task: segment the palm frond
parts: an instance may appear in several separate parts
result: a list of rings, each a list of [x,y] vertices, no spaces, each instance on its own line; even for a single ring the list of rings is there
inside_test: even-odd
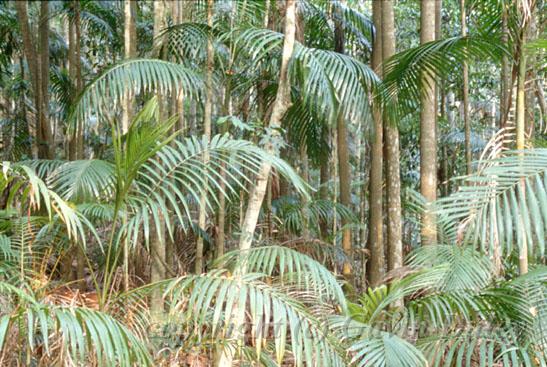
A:
[[[18,348],[28,347],[32,351],[39,347],[43,347],[46,355],[50,355],[52,351],[51,344],[61,342],[61,348],[67,351],[74,360],[84,364],[93,355],[97,364],[101,366],[108,366],[112,365],[129,366],[138,365],[147,366],[152,365],[152,360],[143,342],[135,337],[126,327],[110,316],[101,312],[79,307],[66,307],[46,305],[36,301],[31,296],[25,296],[29,303],[9,314],[3,315],[0,319],[0,347],[3,353],[16,352]],[[13,345],[6,339],[12,329],[17,329],[21,333],[27,334],[20,340],[26,340],[26,345]],[[20,296],[25,293],[16,288],[7,288],[4,282],[0,287]]]
[[[426,366],[427,362],[422,354],[415,346],[403,339],[393,334],[373,328],[368,324],[364,323],[342,316],[332,317],[329,324],[333,331],[344,343],[348,345],[348,351],[351,356],[351,366],[366,367],[396,367],[400,366],[405,367]]]
[[[533,366],[537,363],[545,365],[545,357],[539,352],[530,351],[519,344],[517,337],[511,330],[492,330],[487,327],[479,326],[457,331],[453,333],[432,336],[419,341],[419,349],[423,351],[431,366],[492,366],[498,364],[504,366]]]
[[[172,208],[174,216],[182,227],[193,218],[190,209],[190,202],[198,203],[202,193],[205,193],[205,206],[210,209],[217,205],[218,192],[227,197],[241,189],[245,190],[245,183],[249,182],[249,174],[256,173],[262,161],[268,161],[276,171],[288,179],[301,194],[307,195],[308,187],[292,168],[287,163],[257,147],[248,141],[231,139],[228,135],[216,135],[208,142],[205,138],[201,139],[193,137],[164,146],[158,151],[156,156],[147,160],[139,169],[134,186],[131,191],[130,205],[135,215],[129,223],[129,231],[137,236],[142,225],[146,234],[149,228],[148,215],[150,213],[154,224],[167,223],[168,232],[172,233],[173,224],[167,208]],[[204,164],[202,157],[207,151],[210,158],[207,164]],[[226,186],[221,186],[222,181]]]
[[[72,120],[77,119],[84,121],[93,114],[106,115],[113,119],[112,112],[116,112],[116,107],[121,108],[121,100],[129,93],[135,95],[141,93],[157,93],[166,94],[174,92],[183,91],[184,95],[190,98],[200,95],[203,88],[203,81],[201,76],[196,72],[181,65],[166,61],[153,59],[133,59],[123,61],[110,67],[88,84],[79,97],[71,114]]]
[[[462,247],[450,245],[437,245],[435,246],[424,246],[416,250],[412,253],[407,261],[410,266],[420,268],[432,267],[446,264],[448,270],[436,286],[439,291],[479,290],[487,286],[491,281],[493,274],[493,267],[489,258],[471,247]]]
[[[57,168],[48,179],[49,183],[54,190],[59,193],[61,197],[71,201],[86,201],[108,199],[113,195],[115,180],[113,165],[105,161],[93,159],[95,160],[83,160],[67,162]]]
[[[473,58],[484,60],[498,60],[505,51],[496,37],[454,37],[427,43],[396,54],[383,63],[384,77],[382,102],[386,105],[393,108],[397,107],[395,100],[399,102],[400,108],[399,114],[403,114],[414,111],[422,92],[433,87],[433,81],[445,77],[452,73],[466,60]]]
[[[309,291],[313,291],[320,299],[333,300],[344,309],[346,308],[346,298],[338,281],[325,267],[315,260],[308,256],[290,248],[279,246],[261,246],[252,248],[244,252],[238,251],[233,251],[228,253],[222,258],[218,260],[218,264],[224,268],[234,269],[243,268],[250,272],[257,273],[262,273],[269,276],[278,275],[282,283],[286,274],[292,274],[290,280],[294,282],[304,289]]]
[[[433,210],[441,215],[446,225],[451,228],[451,236],[453,241],[461,240],[474,245],[491,254],[494,252],[494,247],[499,246],[502,256],[526,244],[531,255],[543,256],[545,249],[545,235],[547,228],[547,149],[536,149],[519,152],[508,152],[506,156],[491,160],[487,166],[479,172],[463,179],[463,185],[453,194],[436,202]]]
[[[303,304],[281,291],[268,285],[260,280],[265,274],[251,273],[233,277],[221,269],[201,275],[189,275],[176,279],[169,285],[165,294],[173,298],[172,311],[176,313],[184,311],[193,323],[195,332],[200,333],[206,317],[212,313],[212,334],[220,332],[226,333],[235,322],[234,318],[250,306],[248,311],[251,335],[257,349],[257,355],[261,353],[263,340],[274,339],[277,363],[283,362],[288,342],[296,365],[346,366],[345,362],[335,341],[324,332],[320,322],[307,311]]]
[[[55,192],[48,187],[45,182],[38,177],[34,170],[24,165],[16,165],[12,166],[7,162],[2,163],[2,178],[0,181],[0,188],[4,189],[9,188],[8,204],[12,205],[15,198],[18,194],[17,200],[30,209],[37,210],[44,206],[50,221],[55,214],[62,221],[66,229],[69,238],[76,240],[81,240],[85,245],[86,239],[85,228],[93,230],[89,222],[76,211],[64,200]]]

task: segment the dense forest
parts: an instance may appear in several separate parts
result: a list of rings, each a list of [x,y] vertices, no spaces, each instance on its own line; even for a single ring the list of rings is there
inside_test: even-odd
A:
[[[542,0],[77,0],[37,1],[0,1],[0,366],[345,366],[368,367],[468,366],[547,366],[547,268],[545,258],[547,227],[546,2]]]

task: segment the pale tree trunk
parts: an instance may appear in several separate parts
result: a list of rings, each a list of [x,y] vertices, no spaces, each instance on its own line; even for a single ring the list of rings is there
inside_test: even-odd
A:
[[[213,99],[213,92],[212,77],[214,60],[213,37],[212,33],[208,36],[207,49],[207,60],[206,83],[206,97],[204,109],[204,128],[203,135],[206,141],[210,141],[211,135],[211,126]],[[202,235],[197,238],[196,252],[195,271],[199,275],[203,270],[204,240]],[[198,222],[198,226],[202,231],[206,231],[206,193],[202,192],[200,199],[199,215]],[[213,0],[208,0],[207,22],[210,29],[213,27],[213,9],[214,5]],[[207,166],[209,159],[209,154],[206,150],[203,156],[203,163]]]
[[[371,150],[371,155],[369,197],[370,206],[369,211],[369,231],[368,248],[370,253],[370,257],[367,263],[367,276],[371,286],[375,286],[382,282],[385,272],[385,262],[383,230],[383,126],[382,113],[379,106],[373,106],[374,133]],[[373,1],[372,6],[373,21],[375,28],[375,34],[372,57],[372,68],[381,76],[380,67],[383,59],[382,40],[382,1]]]
[[[281,125],[281,120],[291,104],[290,87],[288,76],[288,65],[293,53],[295,40],[295,33],[296,13],[295,0],[287,0],[285,8],[285,17],[283,49],[277,94],[273,106],[269,124],[270,128],[275,132]],[[250,249],[257,223],[259,214],[265,195],[268,179],[271,169],[271,164],[267,162],[262,162],[255,180],[255,185],[251,188],[248,199],[248,203],[243,223],[241,229],[241,235],[239,243],[239,250],[244,251]],[[242,328],[244,320],[244,309],[233,311],[237,313],[234,327],[236,340],[241,338],[244,334]],[[233,351],[229,350],[225,348],[219,360],[218,365],[222,367],[231,367],[234,358]],[[270,154],[277,154],[273,145],[269,143],[263,148]],[[240,275],[246,271],[245,269],[237,269]],[[275,138],[279,139],[281,138],[278,134]]]
[[[436,199],[437,180],[437,148],[435,118],[436,109],[435,92],[434,88],[427,87],[433,85],[433,80],[424,74],[422,83],[423,87],[421,95],[420,132],[420,187],[421,193],[428,204],[432,202]],[[422,44],[435,40],[435,1],[425,0],[421,0],[421,31],[420,36]],[[423,245],[436,243],[436,220],[434,214],[428,209],[423,213],[421,236]]]
[[[387,227],[388,257],[388,270],[393,270],[403,266],[402,232],[401,215],[401,194],[400,171],[399,132],[395,123],[387,119],[387,114],[384,114],[386,136],[387,154],[387,170],[386,174],[387,188],[387,217],[388,223]],[[393,2],[392,0],[387,0],[382,2],[382,52],[383,58],[387,59],[395,53],[395,32]]]
[[[349,158],[348,137],[347,125],[345,119],[343,111],[343,106],[339,106],[336,129],[337,127],[338,163],[338,170],[340,190],[340,203],[346,207],[351,209],[351,170]],[[352,251],[351,228],[344,228],[342,234],[342,247],[348,259],[343,266],[343,274],[346,279],[352,278]],[[338,14],[335,18],[334,22],[335,44],[334,50],[339,53],[343,54],[345,52],[344,47],[344,31],[343,24],[340,18],[342,14]],[[343,228],[349,222],[344,218],[341,223]]]
[[[280,127],[282,118],[290,106],[291,102],[290,97],[290,87],[288,77],[288,64],[293,52],[295,36],[295,0],[286,0],[285,30],[285,34],[278,90],[275,99],[269,124],[270,128],[275,129]],[[251,247],[253,235],[255,230],[261,205],[264,198],[269,174],[272,166],[267,162],[263,162],[256,177],[256,183],[251,190],[241,232],[241,237],[239,243],[240,250],[246,250]],[[271,154],[276,154],[274,148],[271,144],[267,144],[264,149]],[[277,138],[282,138],[278,135]]]
[[[471,135],[471,131],[469,111],[469,97],[468,64],[465,59],[463,62],[463,84],[462,88],[463,104],[463,115],[464,125],[465,145],[466,171],[467,175],[471,174],[472,166]],[[460,0],[461,20],[461,32],[463,37],[467,37],[466,13],[465,0]]]
[[[525,96],[526,92],[525,88],[526,74],[526,42],[527,30],[530,19],[530,15],[529,11],[531,12],[529,0],[521,0],[519,3],[519,12],[521,16],[521,21],[519,47],[517,94],[516,107],[516,150],[523,150],[525,147],[525,133],[526,105]],[[528,246],[526,242],[526,235],[522,234],[523,242],[519,249],[519,270],[520,274],[526,274],[528,271]],[[520,190],[525,193],[525,183],[523,178]],[[524,225],[521,217],[521,228],[524,232]]]
[[[136,28],[137,2],[130,0],[125,0],[124,9],[124,57],[128,59],[136,57],[136,41],[137,43]],[[127,133],[132,116],[133,109],[131,92],[128,92],[124,97],[123,101],[122,120],[122,133]]]
[[[150,281],[154,283],[165,279],[167,268],[166,270],[165,245],[166,240],[165,231],[165,225],[163,221],[157,229],[151,220],[152,226],[150,232],[150,236],[149,243],[151,260],[150,275]],[[160,32],[165,26],[165,4],[163,0],[154,1],[154,26],[153,33],[155,42]],[[164,305],[162,297],[161,290],[156,287],[151,293],[151,312],[156,319],[162,313]],[[160,122],[163,118],[163,99],[161,95],[158,95],[159,115]]]
[[[127,59],[136,57],[136,41],[137,43],[136,28],[137,4],[135,1],[125,0],[124,7],[124,57]],[[126,134],[129,128],[133,113],[132,92],[127,92],[122,101],[122,107],[121,130],[122,134]],[[125,238],[123,245],[124,289],[129,289],[129,277],[130,253],[128,240]],[[136,256],[133,268],[141,270],[143,266],[141,259],[141,256]]]

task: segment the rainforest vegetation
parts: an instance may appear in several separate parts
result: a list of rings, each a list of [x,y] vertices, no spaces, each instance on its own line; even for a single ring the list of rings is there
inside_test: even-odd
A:
[[[0,1],[0,366],[345,366],[366,367],[547,366],[547,272],[545,253],[547,234],[546,0],[85,0],[27,1]]]

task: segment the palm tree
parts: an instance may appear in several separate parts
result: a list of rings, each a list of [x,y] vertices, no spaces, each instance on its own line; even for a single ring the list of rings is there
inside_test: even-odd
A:
[[[423,91],[421,99],[420,132],[420,190],[425,199],[430,202],[435,200],[437,196],[436,192],[437,188],[437,159],[435,114],[437,109],[436,106],[435,94],[433,87]],[[422,45],[435,40],[435,2],[424,0],[421,3],[421,22],[420,39]],[[426,212],[423,219],[422,242],[425,244],[431,244],[436,242],[435,219],[430,213]],[[432,84],[433,80],[427,80],[428,76],[424,73],[422,84]]]

